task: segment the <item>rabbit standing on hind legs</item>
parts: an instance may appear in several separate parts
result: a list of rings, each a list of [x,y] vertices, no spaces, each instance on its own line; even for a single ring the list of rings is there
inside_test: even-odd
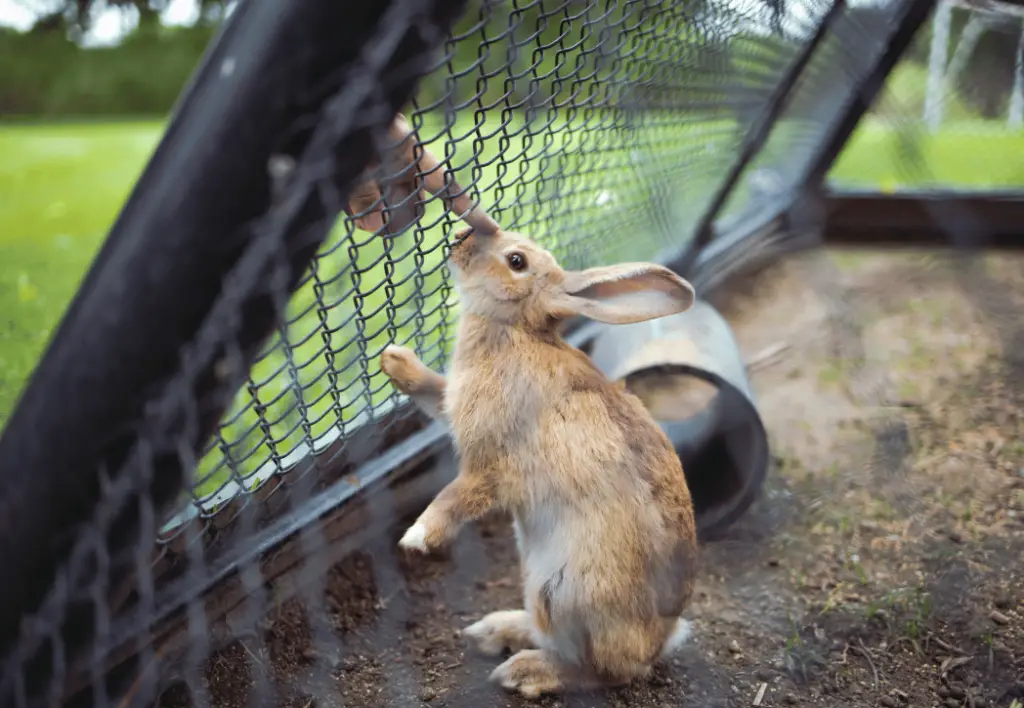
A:
[[[691,285],[671,271],[655,264],[633,263],[574,272],[562,270],[548,252],[521,235],[500,231],[493,235],[472,234],[453,244],[449,260],[463,306],[448,380],[424,366],[410,349],[393,346],[383,352],[381,366],[396,386],[428,414],[449,421],[460,462],[457,477],[441,491],[399,542],[406,551],[430,552],[450,544],[462,525],[498,508],[512,513],[523,574],[524,609],[493,612],[463,632],[483,653],[496,655],[510,649],[514,654],[494,670],[491,680],[528,696],[623,684],[648,674],[654,662],[689,638],[689,623],[680,617],[692,594],[697,554],[693,507],[681,464],[671,444],[639,399],[606,378],[584,354],[557,335],[559,321],[577,314],[616,325],[647,320],[688,310],[695,297]]]

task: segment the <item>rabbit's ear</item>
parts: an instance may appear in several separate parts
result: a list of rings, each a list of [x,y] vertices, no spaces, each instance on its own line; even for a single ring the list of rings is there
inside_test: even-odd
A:
[[[577,314],[609,324],[629,324],[683,312],[692,306],[695,295],[692,285],[669,269],[659,265],[648,263],[628,263],[612,266],[591,268],[583,271],[567,272],[556,302],[559,315]]]

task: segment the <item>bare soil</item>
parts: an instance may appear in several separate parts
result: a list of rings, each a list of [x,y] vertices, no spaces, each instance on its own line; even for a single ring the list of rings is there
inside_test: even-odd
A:
[[[773,461],[763,496],[724,539],[704,545],[696,598],[688,612],[695,624],[694,641],[647,680],[621,690],[540,699],[540,706],[663,708],[689,706],[926,706],[984,708],[1024,702],[1024,316],[1024,261],[1018,258],[822,252],[796,257],[756,275],[718,304],[736,328],[772,443]],[[520,606],[517,559],[507,519],[494,518],[465,529],[448,560],[400,559],[393,547],[409,519],[396,523],[392,536],[333,567],[319,608],[295,600],[269,614],[258,636],[242,638],[207,662],[201,682],[212,705],[226,708],[259,702],[285,706],[369,708],[424,705],[463,708],[528,705],[486,682],[496,662],[470,653],[457,631],[488,612]],[[185,692],[173,688],[160,699],[165,707],[190,703]]]

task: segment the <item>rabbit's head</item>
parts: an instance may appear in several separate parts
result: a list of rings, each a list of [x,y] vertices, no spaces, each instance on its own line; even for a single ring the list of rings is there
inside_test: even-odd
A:
[[[688,282],[665,267],[650,263],[628,263],[576,271],[564,271],[550,253],[519,233],[499,231],[489,235],[470,232],[456,240],[451,249],[449,263],[459,289],[463,306],[470,312],[488,319],[540,329],[554,328],[560,320],[577,315],[612,324],[625,324],[643,321],[686,311],[694,302],[694,290]]]

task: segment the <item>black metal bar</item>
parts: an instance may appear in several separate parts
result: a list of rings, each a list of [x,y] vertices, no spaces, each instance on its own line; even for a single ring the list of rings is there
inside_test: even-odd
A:
[[[681,274],[687,275],[699,256],[700,251],[715,237],[714,223],[746,168],[763,147],[795,88],[801,75],[830,29],[835,20],[845,8],[845,0],[833,0],[833,3],[822,19],[810,40],[804,44],[800,53],[793,61],[780,81],[776,85],[760,114],[750,127],[738,154],[695,228],[695,236],[683,256],[672,264]]]
[[[804,185],[817,185],[821,183],[862,117],[874,102],[886,79],[930,14],[935,4],[935,0],[904,0],[904,9],[895,31],[890,35],[882,55],[856,88],[851,101],[842,116],[830,126],[827,139],[822,142],[818,155],[810,162],[803,181]]]
[[[980,248],[1013,249],[1024,248],[1024,188],[1015,191],[999,192],[972,192],[953,190],[883,194],[868,192],[833,191],[824,198],[827,214],[823,237],[825,244],[834,245],[871,247],[886,246],[942,246],[957,247],[966,242]],[[971,214],[969,222],[970,233],[957,232],[955,242],[949,235],[949,223],[941,219],[941,213]],[[943,211],[937,211],[936,205],[941,205]]]
[[[316,0],[249,0],[242,2],[215,41],[175,111],[170,126],[131,195],[41,361],[0,439],[0,568],[0,650],[7,656],[17,644],[21,620],[39,608],[83,530],[113,486],[135,483],[135,500],[149,498],[157,510],[173,501],[191,472],[182,452],[197,456],[241,383],[256,353],[279,319],[282,293],[265,286],[240,292],[241,274],[283,278],[281,291],[293,289],[340,210],[348,190],[374,156],[374,136],[382,135],[395,112],[412,96],[422,72],[431,65],[423,56],[439,44],[464,7],[464,0],[394,0],[378,3],[339,3]],[[137,539],[140,511],[131,496],[105,528],[112,562]],[[284,196],[273,202],[268,166],[272,154],[293,156],[299,165]],[[88,606],[76,607],[61,624],[64,642],[87,641],[92,621]],[[211,325],[219,307],[233,310],[235,326],[220,333]]]

